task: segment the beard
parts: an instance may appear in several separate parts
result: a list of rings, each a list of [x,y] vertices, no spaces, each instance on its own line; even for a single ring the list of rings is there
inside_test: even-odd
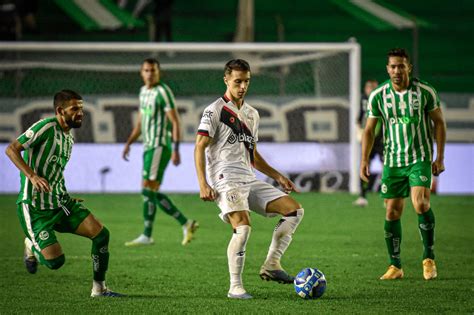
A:
[[[71,118],[70,117],[65,119],[66,124],[71,128],[80,128],[82,124],[82,121],[75,121]]]

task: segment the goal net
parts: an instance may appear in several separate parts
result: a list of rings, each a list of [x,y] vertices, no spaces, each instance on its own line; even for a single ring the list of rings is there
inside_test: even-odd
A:
[[[292,179],[299,179],[302,190],[348,190],[355,193],[358,188],[358,145],[355,138],[355,123],[359,105],[360,73],[360,49],[358,43],[284,44],[202,44],[76,43],[5,43],[0,46],[0,142],[8,142],[40,118],[52,114],[52,97],[57,91],[67,88],[78,92],[84,97],[86,114],[82,128],[74,131],[76,143],[104,144],[125,142],[133,126],[138,105],[137,95],[142,82],[138,73],[143,59],[154,56],[161,62],[162,78],[173,90],[181,117],[183,141],[192,145],[203,108],[224,94],[223,66],[229,59],[240,58],[248,61],[252,71],[251,85],[245,101],[259,110],[261,118],[259,132],[259,146],[267,151],[272,162],[276,161]],[[330,179],[323,180],[330,173]]]

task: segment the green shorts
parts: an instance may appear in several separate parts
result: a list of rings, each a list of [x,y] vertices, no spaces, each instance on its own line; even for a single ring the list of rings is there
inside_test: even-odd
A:
[[[63,233],[74,233],[78,227],[91,212],[80,203],[69,198],[62,206],[66,209],[59,208],[48,210],[39,210],[27,203],[19,203],[17,206],[17,212],[21,226],[25,234],[33,243],[36,249],[39,251],[57,242],[55,231]]]
[[[158,146],[160,147],[154,148],[146,149],[143,154],[143,179],[157,181],[162,183],[163,176],[166,168],[170,160],[171,156],[171,150],[167,147]]]
[[[409,166],[403,167],[390,167],[384,166],[383,168],[381,188],[381,197],[385,199],[400,198],[408,197],[410,192],[410,187],[419,186],[430,188],[432,175],[431,162],[423,162],[419,162]]]

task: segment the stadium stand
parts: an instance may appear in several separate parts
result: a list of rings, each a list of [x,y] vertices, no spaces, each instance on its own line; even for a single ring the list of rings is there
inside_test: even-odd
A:
[[[384,56],[387,49],[394,46],[407,47],[410,51],[413,46],[413,31],[409,29],[401,29],[377,27],[376,18],[368,16],[363,17],[359,16],[346,7],[347,1],[330,0],[320,1],[299,1],[297,6],[292,1],[277,0],[273,1],[255,1],[255,38],[257,42],[335,42],[346,41],[353,37],[362,45],[362,79],[372,77],[383,79],[379,66],[385,62]],[[401,0],[391,4],[377,0],[376,3],[397,12],[404,12],[419,23],[418,35],[419,59],[418,68],[425,79],[433,83],[441,92],[471,92],[474,78],[474,66],[470,59],[470,53],[474,47],[472,36],[471,18],[474,14],[474,2],[466,0],[457,1],[453,3],[440,0],[428,1],[419,1]],[[227,1],[209,0],[204,5],[198,0],[174,1],[172,28],[174,40],[180,42],[231,42],[235,30],[237,1]],[[41,1],[38,16],[38,23],[42,32],[38,34],[25,34],[24,40],[122,41],[148,41],[148,31],[145,26],[131,29],[124,27],[115,31],[105,30],[84,32],[79,24],[57,5],[62,1]],[[141,17],[143,21],[147,21],[146,10]],[[129,7],[135,2],[130,0]],[[59,31],[56,25],[61,25]]]

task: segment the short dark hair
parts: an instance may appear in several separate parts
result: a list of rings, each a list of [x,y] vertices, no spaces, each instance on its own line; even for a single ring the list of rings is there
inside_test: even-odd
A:
[[[144,59],[143,63],[146,63],[154,65],[155,63],[157,66],[159,70],[160,68],[160,62],[155,58],[149,57],[151,58],[148,58]]]
[[[387,64],[390,57],[399,57],[406,58],[406,59],[410,64],[410,59],[408,54],[404,48],[391,48],[387,54]]]
[[[58,107],[62,107],[64,108],[65,103],[71,100],[82,100],[82,96],[80,95],[76,92],[71,90],[65,89],[64,89],[59,92],[57,92],[54,96],[54,107],[55,111]]]
[[[230,74],[233,70],[242,71],[250,71],[250,66],[248,62],[242,59],[235,59],[228,61],[225,66],[224,71],[225,74]]]

